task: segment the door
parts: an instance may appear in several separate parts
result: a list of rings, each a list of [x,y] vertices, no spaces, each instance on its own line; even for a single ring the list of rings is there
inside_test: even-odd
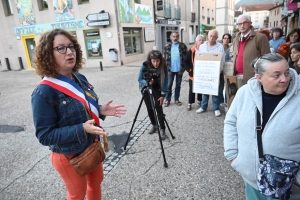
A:
[[[34,68],[35,66],[34,62],[35,56],[36,40],[35,35],[29,35],[27,36],[22,36],[22,39],[25,52],[26,60],[27,64],[29,68]]]

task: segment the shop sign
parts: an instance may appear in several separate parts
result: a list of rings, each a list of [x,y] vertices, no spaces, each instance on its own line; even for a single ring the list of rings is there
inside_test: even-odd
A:
[[[16,35],[22,35],[37,34],[41,34],[48,31],[58,28],[62,28],[68,31],[73,31],[85,29],[84,19],[77,19],[79,20],[75,20],[56,22],[48,23],[44,24],[40,24],[28,26],[15,27],[14,30]]]
[[[108,20],[110,19],[109,14],[108,12],[103,12],[105,13],[101,13],[89,14],[87,15],[86,19],[90,21],[95,21]]]
[[[293,11],[298,9],[298,3],[296,2],[293,3],[292,1],[288,1],[288,11]]]
[[[91,27],[104,26],[110,25],[110,22],[108,21],[90,21],[92,22],[88,22],[87,25],[87,26]]]
[[[157,11],[163,10],[163,1],[161,0],[159,1],[157,1]]]

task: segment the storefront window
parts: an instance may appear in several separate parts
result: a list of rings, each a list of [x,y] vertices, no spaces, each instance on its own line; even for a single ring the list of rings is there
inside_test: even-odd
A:
[[[141,29],[131,28],[124,28],[123,31],[124,40],[125,54],[127,55],[138,54],[142,53],[141,40]]]
[[[101,58],[103,57],[102,50],[101,40],[99,30],[89,30],[84,32],[85,37],[85,41],[87,52],[87,58]]]

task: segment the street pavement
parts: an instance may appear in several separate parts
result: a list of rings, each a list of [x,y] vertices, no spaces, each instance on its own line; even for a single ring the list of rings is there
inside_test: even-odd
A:
[[[245,199],[243,181],[239,174],[233,170],[223,154],[223,123],[225,115],[224,109],[221,108],[222,117],[215,117],[210,100],[207,112],[196,114],[197,105],[193,103],[191,112],[186,110],[188,95],[188,75],[184,73],[180,100],[184,103],[180,106],[175,105],[173,96],[169,107],[163,108],[166,115],[166,120],[175,138],[172,138],[168,129],[166,131],[168,138],[162,142],[166,161],[165,163],[158,135],[157,133],[150,135],[146,132],[151,128],[144,103],[138,113],[137,112],[142,96],[138,88],[137,78],[140,62],[135,62],[126,66],[112,67],[104,67],[102,72],[99,67],[82,68],[81,72],[95,88],[96,92],[99,96],[99,102],[103,104],[113,98],[113,104],[124,103],[127,110],[126,115],[121,118],[108,117],[101,124],[109,134],[109,143],[110,149],[104,162],[105,177],[102,186],[103,200],[153,200],[171,200],[175,199],[186,200],[233,200]],[[49,156],[50,150],[39,143],[35,136],[32,117],[30,100],[32,91],[38,84],[41,79],[33,70],[7,71],[1,70],[0,76],[0,200],[40,200],[44,199],[63,200],[67,195],[62,181],[52,166]],[[125,151],[124,146],[134,121],[136,115],[137,117]]]

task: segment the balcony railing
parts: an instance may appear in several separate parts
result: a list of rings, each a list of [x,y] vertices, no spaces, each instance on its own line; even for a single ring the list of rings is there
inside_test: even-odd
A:
[[[196,17],[194,12],[192,12],[191,15],[191,22],[195,22],[195,19]]]
[[[176,19],[180,20],[181,18],[181,10],[180,6],[176,5],[174,7],[175,19]]]
[[[164,6],[164,16],[166,19],[170,19],[171,17],[171,4],[169,3],[165,3]]]

